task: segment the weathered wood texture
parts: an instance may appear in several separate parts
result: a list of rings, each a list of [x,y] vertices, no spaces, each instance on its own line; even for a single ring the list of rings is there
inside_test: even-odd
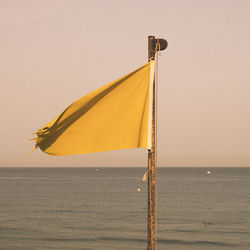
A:
[[[156,157],[156,111],[156,90],[155,75],[154,78],[153,84],[152,113],[152,149],[148,151],[148,245],[147,250],[156,250],[157,246],[156,230]],[[148,36],[148,62],[155,59],[156,48],[158,50],[162,50],[167,49],[168,43],[165,39],[157,39],[153,36]],[[158,47],[156,45],[158,41]]]
[[[155,166],[155,81],[154,79],[153,85],[152,112],[152,149],[148,151],[148,245],[147,249],[150,250],[156,250],[156,242],[155,235],[156,237],[155,230],[155,222],[156,224],[155,217],[155,183],[156,179]],[[149,36],[148,39],[148,61],[156,59],[155,58],[155,37],[153,36]]]

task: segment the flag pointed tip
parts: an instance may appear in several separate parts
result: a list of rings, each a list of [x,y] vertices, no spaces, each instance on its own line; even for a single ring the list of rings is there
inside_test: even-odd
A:
[[[147,175],[148,171],[146,171],[142,179],[142,181],[146,182],[147,178]]]

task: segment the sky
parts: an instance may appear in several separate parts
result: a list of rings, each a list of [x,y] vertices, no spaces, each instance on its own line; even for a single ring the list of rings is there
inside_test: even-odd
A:
[[[246,0],[164,0],[149,1],[145,0],[122,1],[118,0],[21,0],[0,0],[0,82],[1,86],[0,99],[1,124],[0,135],[0,167],[122,167],[147,166],[147,151],[143,149],[131,149],[89,154],[56,157],[45,154],[39,149],[30,154],[33,147],[32,134],[53,119],[75,100],[104,85],[138,68],[147,62],[147,37],[151,35],[166,39],[169,44],[167,50],[162,51],[159,61],[158,161],[159,167],[250,167],[250,25],[250,1]]]

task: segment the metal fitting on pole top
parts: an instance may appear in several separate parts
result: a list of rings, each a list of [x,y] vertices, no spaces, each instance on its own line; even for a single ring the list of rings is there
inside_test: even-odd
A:
[[[156,59],[155,58],[156,49],[158,51],[166,50],[165,49],[167,48],[168,44],[168,42],[164,39],[159,38],[155,38],[155,36],[148,36],[148,61]],[[158,44],[159,44],[159,46],[155,46]]]

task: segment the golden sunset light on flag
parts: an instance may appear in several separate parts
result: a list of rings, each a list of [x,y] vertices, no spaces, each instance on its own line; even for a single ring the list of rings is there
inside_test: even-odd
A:
[[[151,149],[151,121],[152,119],[150,110],[152,105],[152,84],[154,72],[154,61],[151,61],[133,72],[115,81],[104,86],[81,98],[72,104],[56,118],[44,127],[36,132],[37,138],[35,138],[36,146],[46,153],[53,155],[65,155],[89,153],[114,150],[130,148],[137,148],[141,147]]]

